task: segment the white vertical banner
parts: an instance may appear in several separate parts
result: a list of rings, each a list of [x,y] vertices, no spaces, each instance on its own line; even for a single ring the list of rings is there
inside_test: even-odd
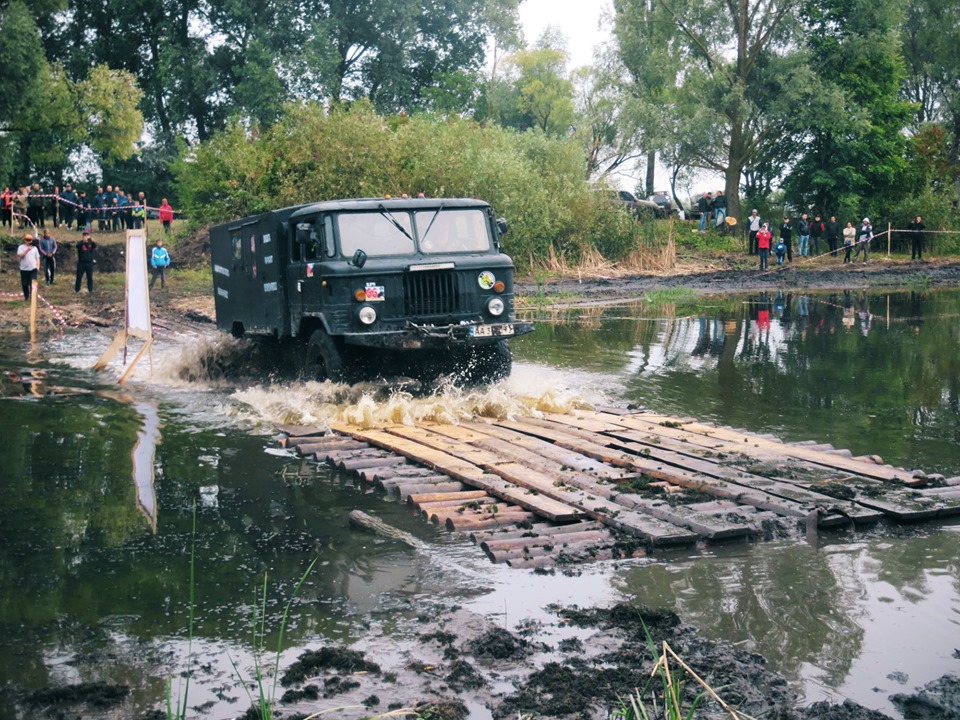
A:
[[[152,335],[150,312],[146,236],[142,231],[128,231],[126,241],[126,329],[134,332],[130,334],[144,334],[148,337]]]

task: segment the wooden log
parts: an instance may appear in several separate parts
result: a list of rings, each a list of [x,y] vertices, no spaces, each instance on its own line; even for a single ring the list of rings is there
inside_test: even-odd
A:
[[[505,540],[526,537],[537,537],[599,529],[604,526],[594,521],[582,521],[564,525],[551,525],[544,523],[533,523],[530,528],[516,531],[494,531],[474,533],[471,537],[476,545],[487,540]]]
[[[560,544],[534,545],[516,548],[484,548],[485,553],[493,562],[498,563],[511,559],[549,555],[554,555],[560,552],[573,553],[585,550],[591,547],[599,549],[607,547],[613,542],[609,533],[599,533],[594,537],[573,540]]]
[[[511,526],[531,520],[536,516],[533,513],[527,512],[520,514],[511,514],[502,518],[493,518],[484,520],[471,518],[447,518],[445,524],[448,531],[457,531],[472,530],[486,528]]]
[[[391,456],[385,457],[376,457],[349,459],[342,460],[338,464],[338,468],[344,471],[358,471],[366,469],[401,466],[407,464],[406,458]]]
[[[462,489],[462,484],[445,476],[438,475],[430,477],[421,477],[397,479],[376,484],[387,494],[396,494],[405,499],[410,493],[410,488],[420,488],[413,492],[424,492],[426,488],[431,488],[438,492],[442,492],[445,489],[449,490],[453,485],[458,489]],[[402,492],[407,489],[406,495]]]
[[[376,468],[360,471],[361,477],[375,485],[380,486],[383,482],[391,480],[400,480],[421,477],[438,477],[437,473],[430,469],[414,465],[407,465],[382,468]]]
[[[330,450],[316,453],[318,457],[323,456],[326,463],[336,468],[342,460],[370,457],[385,457],[388,455],[380,450],[367,447],[362,449],[336,450]]]
[[[397,491],[401,499],[404,500],[412,494],[417,494],[427,492],[436,492],[446,490],[453,492],[459,492],[464,490],[466,486],[462,483],[458,481],[451,481],[451,482],[431,484],[421,484],[406,486],[400,486]]]
[[[288,424],[280,424],[276,426],[278,431],[289,436],[304,437],[323,436],[329,433],[329,430],[324,429],[314,426],[308,426]]]
[[[493,552],[538,547],[563,547],[582,542],[589,542],[612,541],[612,537],[608,530],[594,530],[577,533],[562,534],[551,536],[542,536],[535,538],[520,538],[512,540],[501,541],[489,540],[481,543],[480,547],[489,554]]]
[[[506,564],[513,568],[523,568],[527,569],[562,564],[573,564],[581,562],[589,562],[613,559],[613,551],[609,549],[600,549],[592,552],[583,550],[571,553],[561,552],[555,555],[532,558],[520,558],[507,560]]]
[[[455,509],[468,506],[475,504],[484,505],[493,504],[498,501],[494,498],[488,496],[486,497],[465,501],[461,500],[443,500],[425,503],[420,503],[416,505],[420,512],[427,514],[434,510],[445,509]]]
[[[374,533],[380,536],[396,540],[413,548],[418,549],[422,548],[426,545],[411,534],[391,526],[379,519],[369,515],[359,510],[354,510],[348,516],[351,524]]]
[[[407,502],[414,505],[424,502],[431,502],[439,500],[461,500],[466,501],[488,497],[486,492],[477,490],[469,490],[457,493],[445,492],[430,492],[411,494],[407,497]]]
[[[516,515],[529,516],[529,512],[523,510],[515,507],[500,508],[496,511],[493,510],[493,506],[485,506],[479,509],[462,510],[455,508],[439,508],[432,511],[429,516],[429,520],[435,524],[442,524],[447,518],[469,518],[483,520],[487,520],[497,518],[507,518],[512,515]]]
[[[300,443],[295,446],[296,450],[299,455],[308,456],[327,451],[354,449],[361,449],[370,445],[368,444],[349,439],[338,438],[335,442],[310,442]]]

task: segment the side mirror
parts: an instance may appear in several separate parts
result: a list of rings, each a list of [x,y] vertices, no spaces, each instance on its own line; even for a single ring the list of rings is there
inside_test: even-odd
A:
[[[498,230],[501,236],[506,234],[508,230],[508,226],[507,221],[503,218],[497,218],[496,222]]]
[[[357,249],[353,255],[350,262],[353,265],[359,269],[365,265],[367,259],[367,255],[362,249]]]

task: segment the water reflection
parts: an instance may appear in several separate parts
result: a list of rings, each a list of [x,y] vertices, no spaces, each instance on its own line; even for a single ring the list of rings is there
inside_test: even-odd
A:
[[[878,454],[892,464],[955,475],[960,469],[956,452],[960,428],[960,292],[878,293],[851,291],[819,295],[783,291],[758,293],[750,297],[704,301],[688,306],[649,307],[641,303],[609,309],[599,320],[591,309],[589,333],[573,322],[541,322],[535,333],[516,342],[522,356],[547,364],[573,365],[621,377],[623,399],[666,413],[688,415],[763,432],[772,432],[788,440],[815,440],[850,449],[856,454]]]
[[[656,566],[632,569],[619,573],[613,583],[631,601],[656,607],[671,607],[711,636],[745,644],[767,658],[771,667],[789,677],[806,679],[806,700],[853,697],[863,704],[899,717],[886,695],[901,689],[892,678],[907,676],[910,688],[956,669],[953,647],[960,623],[960,567],[956,553],[958,527],[929,528],[892,541],[885,538],[866,539],[815,549],[801,543],[776,543],[754,548],[720,548],[709,559],[694,557]]]

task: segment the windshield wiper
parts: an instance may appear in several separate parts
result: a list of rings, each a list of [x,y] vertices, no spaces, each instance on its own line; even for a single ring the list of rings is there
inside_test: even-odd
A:
[[[435,212],[430,221],[426,229],[420,239],[421,243],[425,240],[431,229],[440,211],[444,209],[445,204],[442,202]]]
[[[381,215],[387,219],[401,232],[413,243],[414,239],[389,211],[385,208],[383,204],[379,204],[378,207]]]

